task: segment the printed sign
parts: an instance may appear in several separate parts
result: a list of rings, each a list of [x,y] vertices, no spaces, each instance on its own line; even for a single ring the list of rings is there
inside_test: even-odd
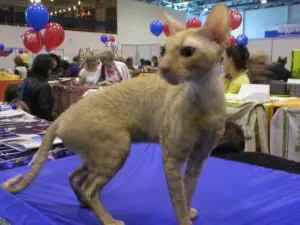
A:
[[[278,25],[270,28],[265,31],[265,36],[266,38],[279,37],[287,37],[296,36],[300,36],[300,24],[286,24],[284,25]]]

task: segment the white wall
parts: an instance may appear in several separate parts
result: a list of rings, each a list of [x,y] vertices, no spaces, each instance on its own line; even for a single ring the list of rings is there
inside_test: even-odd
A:
[[[159,20],[164,23],[163,11],[165,10],[181,22],[186,23],[186,15],[184,12],[180,12],[170,9],[161,8],[156,6],[131,0],[118,0],[117,10],[118,14],[118,35],[114,35],[119,42],[121,48],[121,44],[147,44],[164,43],[165,39],[166,39],[164,34],[157,38],[150,31],[150,23],[154,20]],[[77,55],[80,48],[86,48],[88,47],[96,49],[100,49],[104,48],[104,44],[101,43],[100,39],[101,33],[66,31],[65,35],[65,39],[63,43],[59,48],[64,50],[64,56],[73,56]],[[24,48],[21,37],[25,30],[29,29],[29,28],[0,25],[0,42],[5,44],[6,47]],[[11,57],[6,58],[2,57],[0,59],[0,68],[11,67],[13,66],[12,60],[14,56],[12,53]]]
[[[288,6],[284,6],[282,7],[278,7],[263,9],[246,11],[244,14],[245,23],[244,24],[244,31],[245,35],[247,35],[249,39],[264,38],[266,29],[275,25],[280,25],[285,24],[287,23],[288,13]]]
[[[163,14],[164,10],[165,11],[181,22],[186,23],[186,13],[173,10],[174,9],[162,8],[157,6],[151,5],[136,1],[128,0],[118,0],[117,10],[118,14],[118,33],[120,40],[123,44],[145,44],[164,43],[166,39],[165,35],[163,34],[160,36],[158,38],[151,34],[150,29],[150,25],[153,20],[158,20],[164,23],[165,21]]]

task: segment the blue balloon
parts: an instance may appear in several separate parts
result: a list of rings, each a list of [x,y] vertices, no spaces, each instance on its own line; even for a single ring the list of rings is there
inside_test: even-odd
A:
[[[248,42],[248,37],[246,35],[242,34],[243,35],[239,35],[236,39],[236,44],[239,45],[243,45],[247,46]]]
[[[18,52],[19,54],[23,54],[24,52],[23,48],[22,50],[21,48]]]
[[[101,39],[101,42],[105,44],[108,40],[108,36],[104,34],[103,34],[100,39]]]
[[[0,51],[3,51],[5,47],[4,44],[0,43]]]
[[[163,30],[163,25],[160,21],[157,20],[153,21],[150,25],[150,30],[152,33],[153,34],[158,37],[162,32]]]
[[[34,29],[38,31],[42,29],[48,24],[49,20],[49,14],[46,8],[46,7],[41,4],[34,3],[27,8],[25,12],[25,18],[28,24]]]
[[[13,53],[14,49],[13,51],[13,48],[8,48],[7,51],[9,54]]]

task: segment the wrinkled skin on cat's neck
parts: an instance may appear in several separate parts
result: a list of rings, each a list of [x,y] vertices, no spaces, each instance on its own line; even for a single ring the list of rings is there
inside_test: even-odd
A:
[[[173,36],[167,41],[165,52],[160,63],[161,76],[157,75],[132,79],[112,86],[103,91],[90,95],[73,105],[52,124],[44,137],[42,144],[32,168],[25,177],[19,175],[2,184],[3,188],[13,193],[19,192],[31,183],[41,169],[56,136],[61,137],[65,144],[81,157],[82,164],[70,174],[69,178],[72,187],[79,200],[83,205],[91,208],[104,225],[123,225],[121,221],[114,220],[110,213],[106,211],[99,198],[102,189],[115,175],[123,165],[128,156],[132,137],[139,133],[143,133],[151,137],[157,137],[162,147],[165,173],[171,199],[177,220],[179,225],[190,225],[192,220],[197,216],[197,211],[191,208],[191,202],[204,161],[218,142],[224,131],[225,115],[225,107],[222,83],[216,66],[223,45],[227,40],[230,22],[227,8],[222,4],[217,4],[208,17],[205,26],[200,30],[180,31],[181,25],[169,16],[169,20]],[[185,173],[182,175],[182,166],[187,162]]]

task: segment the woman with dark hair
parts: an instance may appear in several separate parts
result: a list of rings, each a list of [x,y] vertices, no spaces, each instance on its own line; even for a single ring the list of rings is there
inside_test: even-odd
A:
[[[53,110],[54,101],[50,84],[48,82],[48,78],[52,71],[52,61],[49,55],[41,54],[36,57],[33,63],[31,71],[29,71],[29,74],[23,85],[21,92],[21,100],[27,104],[30,110],[33,115],[38,117],[49,121],[53,121],[52,108]]]
[[[238,45],[240,46],[231,46],[226,48],[225,53],[223,65],[224,66],[224,70],[226,74],[224,77],[224,85],[225,93],[237,94],[241,88],[242,84],[248,84],[250,83],[247,73],[246,75],[247,66],[247,62],[249,58],[249,52],[246,46],[242,45]]]
[[[66,71],[62,68],[61,67],[61,61],[60,57],[55,54],[51,54],[53,53],[49,54],[50,57],[52,61],[52,72],[51,77],[55,79],[61,78],[62,77],[66,77]]]
[[[158,57],[157,56],[153,56],[152,59],[153,67],[158,67],[159,66],[158,61]]]

